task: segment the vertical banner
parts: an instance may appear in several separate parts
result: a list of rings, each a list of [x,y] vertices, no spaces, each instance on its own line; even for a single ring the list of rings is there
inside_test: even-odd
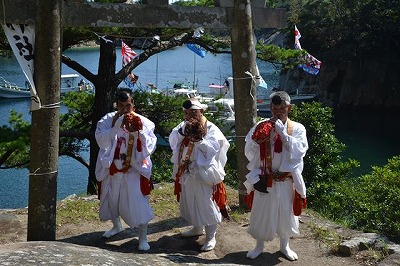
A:
[[[137,54],[135,51],[122,41],[121,43],[122,63],[122,67],[123,67],[133,60],[133,59]],[[139,76],[136,75],[132,73],[130,73],[124,80],[125,84],[132,90],[134,89],[134,87],[138,80]]]
[[[313,75],[317,75],[319,73],[322,62],[317,59],[313,56],[307,52],[305,56],[305,62],[304,64],[300,64],[298,67],[303,69],[305,72]],[[301,35],[295,24],[294,29],[295,39],[294,44],[294,48],[297,50],[302,50],[302,48],[300,42]]]
[[[37,110],[41,108],[41,104],[34,83],[33,79],[34,67],[34,55],[35,33],[34,25],[14,24],[3,24],[3,29],[6,35],[8,41],[18,62],[30,85],[31,103],[31,111]]]

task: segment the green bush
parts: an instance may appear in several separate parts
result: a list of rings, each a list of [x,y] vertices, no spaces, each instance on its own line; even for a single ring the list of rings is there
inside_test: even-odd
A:
[[[330,205],[327,210],[331,213],[337,212],[337,218],[345,220],[351,227],[371,232],[381,233],[389,237],[400,239],[400,156],[396,156],[388,160],[388,163],[382,167],[372,166],[372,173],[356,178],[342,180],[335,188],[335,192],[329,199]],[[334,201],[338,206],[331,206]]]
[[[360,166],[357,161],[350,159],[343,163],[341,155],[345,148],[345,144],[338,141],[334,134],[333,113],[332,108],[322,106],[322,104],[317,102],[303,103],[298,106],[294,106],[289,116],[293,120],[302,123],[305,127],[307,131],[307,136],[309,148],[304,159],[304,166],[303,175],[307,188],[307,195],[309,206],[318,211],[325,208],[327,202],[323,199],[332,194],[336,183],[343,179],[348,178],[354,168]]]

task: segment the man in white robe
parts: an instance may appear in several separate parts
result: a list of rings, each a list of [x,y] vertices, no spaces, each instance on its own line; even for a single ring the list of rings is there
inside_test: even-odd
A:
[[[149,156],[155,151],[157,138],[154,133],[155,126],[153,122],[141,115],[134,112],[134,103],[132,97],[131,90],[127,89],[121,89],[117,92],[116,99],[116,103],[117,111],[111,112],[107,114],[98,121],[95,133],[96,140],[100,148],[96,166],[96,179],[101,182],[100,197],[100,208],[99,215],[101,221],[111,220],[113,224],[112,228],[104,233],[103,237],[109,238],[117,234],[123,230],[120,219],[120,217],[132,228],[138,227],[139,231],[139,250],[149,250],[150,247],[147,241],[147,225],[150,220],[154,218],[153,211],[149,203],[149,191],[143,192],[141,189],[147,190],[150,185],[150,179],[152,168],[152,163]],[[128,125],[125,117],[132,117],[136,118],[135,125]]]
[[[280,91],[270,94],[272,117],[259,122],[250,130],[245,139],[245,154],[249,161],[247,167],[250,172],[246,176],[245,186],[249,195],[254,190],[254,197],[252,206],[248,233],[256,239],[256,247],[245,255],[249,258],[254,259],[262,253],[264,248],[264,242],[273,240],[277,233],[280,238],[280,251],[290,260],[297,260],[298,256],[289,246],[289,237],[299,234],[299,227],[298,216],[294,216],[293,206],[295,191],[301,196],[301,203],[305,208],[306,189],[302,175],[304,157],[308,148],[305,128],[302,124],[289,120],[288,115],[291,109],[290,98],[286,92]],[[270,132],[267,139],[265,137],[266,131]],[[264,183],[269,178],[270,184]],[[266,129],[270,124],[270,131]],[[266,155],[261,154],[265,150]]]
[[[180,203],[180,210],[181,216],[193,226],[190,230],[180,233],[184,237],[189,237],[202,235],[205,226],[206,236],[206,240],[204,244],[201,248],[202,251],[208,251],[214,249],[216,242],[216,234],[217,224],[222,221],[221,209],[226,210],[218,204],[215,199],[215,193],[223,184],[225,173],[224,169],[227,159],[227,152],[230,145],[225,137],[218,127],[206,119],[203,114],[207,106],[195,99],[191,99],[184,102],[183,107],[185,113],[186,119],[173,129],[169,137],[169,142],[173,152],[171,161],[174,165],[173,170],[173,177],[175,180],[175,192]],[[198,123],[202,133],[188,131],[191,122]],[[226,194],[220,196],[226,197]]]

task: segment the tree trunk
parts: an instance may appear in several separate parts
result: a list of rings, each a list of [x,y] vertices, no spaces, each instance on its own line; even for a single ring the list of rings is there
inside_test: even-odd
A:
[[[42,108],[32,113],[31,134],[29,191],[27,241],[51,240],[55,240],[56,230],[57,175],[59,142],[59,106],[51,108]],[[38,5],[37,16],[35,27],[36,37],[35,35],[34,78],[37,90],[42,106],[45,105],[55,104],[60,102],[60,79],[61,71],[60,58],[61,14],[62,0],[41,0]]]
[[[246,207],[244,202],[245,188],[243,184],[245,177],[248,172],[246,166],[248,161],[244,154],[245,140],[244,138],[250,129],[256,123],[256,104],[255,100],[251,95],[256,95],[256,91],[255,84],[249,75],[244,72],[249,71],[255,76],[255,52],[253,40],[253,34],[251,10],[251,4],[249,0],[234,0],[234,25],[231,31],[232,48],[232,57],[235,109],[235,124],[237,156],[237,174],[239,181],[239,203],[241,207]]]
[[[117,90],[118,86],[115,76],[116,64],[116,55],[114,42],[111,42],[100,39],[100,49],[99,70],[95,81],[93,82],[95,87],[95,100],[93,110],[92,126],[91,131],[94,133],[96,129],[97,122],[107,113],[113,110],[113,104],[114,96]],[[95,169],[99,148],[93,134],[93,136],[90,140],[90,160],[89,175],[87,189],[88,194],[97,194],[97,182],[95,174]]]

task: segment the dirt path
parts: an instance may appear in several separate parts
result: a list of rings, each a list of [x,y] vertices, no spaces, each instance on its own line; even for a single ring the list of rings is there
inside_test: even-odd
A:
[[[264,253],[254,260],[247,259],[245,255],[248,250],[253,248],[255,241],[246,233],[247,225],[229,221],[225,221],[219,225],[217,233],[217,244],[215,250],[208,252],[200,252],[200,247],[204,240],[204,236],[191,238],[183,238],[178,234],[187,227],[183,220],[177,217],[171,217],[167,219],[152,221],[149,227],[148,239],[151,247],[150,254],[167,254],[172,261],[178,257],[180,262],[200,264],[223,264],[246,265],[321,265],[339,265],[343,266],[352,265],[372,265],[354,256],[348,257],[331,254],[329,247],[315,238],[312,228],[328,228],[341,234],[343,238],[351,237],[356,231],[343,230],[325,221],[318,220],[310,215],[305,214],[302,218],[301,229],[301,236],[291,239],[291,248],[299,255],[299,261],[289,262],[279,251],[279,242],[277,238],[265,245]],[[102,238],[103,232],[111,227],[111,223],[89,222],[83,222],[78,225],[71,224],[63,225],[57,228],[57,240],[64,242],[91,247],[96,247],[101,249],[133,255],[137,253],[136,249],[138,244],[137,229],[128,229],[108,240]],[[26,241],[27,209],[22,210],[0,210],[0,245],[10,243],[22,242]]]

